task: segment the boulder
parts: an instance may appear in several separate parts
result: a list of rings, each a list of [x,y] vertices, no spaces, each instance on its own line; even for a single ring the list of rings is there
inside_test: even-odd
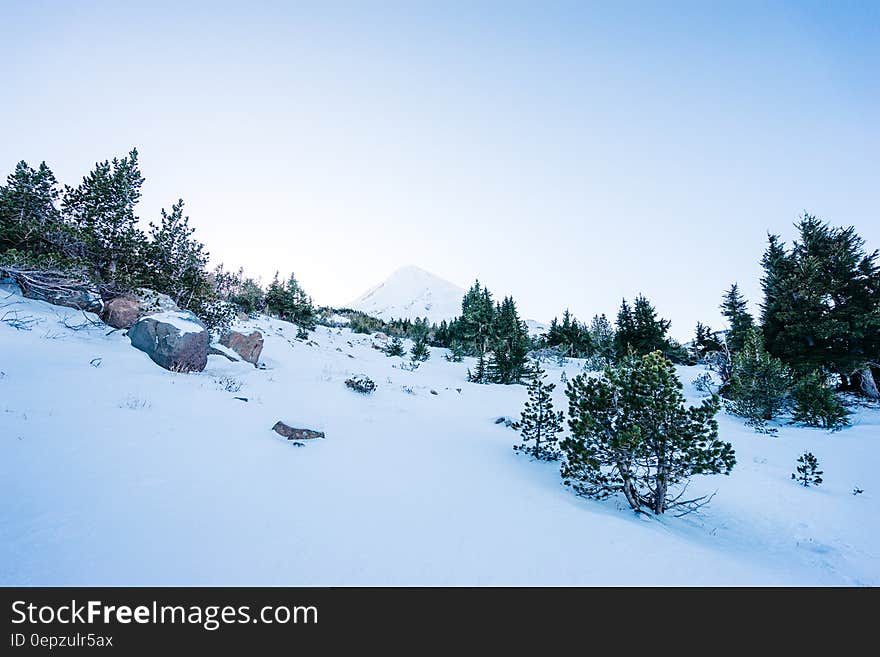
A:
[[[309,429],[297,428],[292,427],[279,420],[272,428],[275,432],[289,440],[298,440],[324,438],[325,433]]]
[[[169,312],[179,312],[180,309],[169,296],[147,288],[138,288],[132,292],[110,297],[105,296],[103,307],[100,316],[102,321],[112,327],[118,329],[130,328],[141,317],[158,313]]]
[[[125,329],[129,328],[138,320],[142,313],[140,300],[136,297],[130,294],[126,294],[105,301],[100,316],[101,320],[106,324],[117,329]]]
[[[148,288],[139,288],[135,290],[134,294],[140,301],[142,308],[142,314],[152,314],[171,311],[179,311],[180,309],[172,299],[166,294],[160,293]]]
[[[146,353],[156,364],[171,371],[182,372],[203,371],[206,365],[209,342],[209,334],[204,324],[192,312],[179,310],[159,313],[140,318],[130,329],[128,333],[132,346]]]
[[[263,348],[264,340],[262,335],[259,331],[255,331],[248,335],[235,331],[230,330],[223,333],[220,339],[220,344],[235,351],[243,360],[255,365],[257,364]]]

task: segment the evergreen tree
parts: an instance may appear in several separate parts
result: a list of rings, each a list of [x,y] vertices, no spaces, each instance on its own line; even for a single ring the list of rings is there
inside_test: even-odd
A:
[[[254,315],[262,310],[265,302],[264,297],[264,292],[261,286],[253,278],[244,278],[240,286],[228,300],[234,304],[244,312],[249,315]]]
[[[828,385],[827,378],[818,372],[813,372],[799,379],[792,391],[792,399],[794,403],[792,414],[792,421],[810,426],[821,427],[835,431],[849,425],[848,412],[838,400],[833,391]]]
[[[708,354],[718,352],[722,350],[722,346],[715,332],[709,326],[705,325],[701,322],[698,322],[695,331],[695,338],[693,344],[693,349],[694,357],[699,361],[705,358]]]
[[[810,452],[806,451],[798,458],[797,462],[796,473],[791,473],[791,479],[796,481],[804,487],[817,486],[823,482],[822,475],[824,474],[822,470],[818,470],[819,466],[817,458]]]
[[[730,399],[728,407],[734,414],[744,417],[758,430],[763,430],[765,422],[773,419],[785,408],[791,383],[791,372],[786,365],[766,351],[760,331],[753,328],[746,335],[742,349],[733,357],[729,382],[724,390],[724,395]]]
[[[467,380],[472,383],[488,383],[488,366],[485,354],[480,354],[477,358],[476,368],[472,373],[469,368],[467,374]]]
[[[277,271],[275,276],[266,293],[265,301],[268,312],[275,315],[284,320],[293,322],[308,331],[313,330],[316,324],[315,311],[311,300],[301,287],[292,273],[286,283],[280,284]]]
[[[385,350],[386,355],[390,357],[399,357],[404,355],[404,347],[400,337],[394,336],[388,345]]]
[[[615,333],[613,327],[605,315],[601,314],[593,317],[589,327],[591,341],[593,345],[595,353],[605,357],[612,361],[614,357],[614,341]]]
[[[678,486],[685,487],[690,477],[697,474],[728,474],[736,462],[731,444],[719,440],[715,416],[719,408],[718,398],[714,396],[697,407],[687,408],[673,365],[658,351],[644,356],[624,359],[619,366],[608,368],[600,378],[579,375],[568,383],[570,437],[561,443],[566,459],[562,469],[563,482],[580,494],[600,499],[621,492],[636,512],[646,508],[658,515],[678,506],[690,510],[705,502],[705,498],[682,500]]]
[[[425,336],[418,336],[416,339],[410,352],[411,360],[414,362],[423,362],[428,360],[430,356],[430,352],[427,345]]]
[[[460,342],[456,340],[451,343],[449,347],[449,353],[445,357],[447,361],[452,362],[462,362],[465,355],[465,351]]]
[[[637,354],[643,355],[658,350],[665,354],[670,346],[666,335],[671,323],[667,320],[657,317],[655,309],[643,295],[639,295],[635,301],[633,311],[633,318],[635,326],[635,338],[633,346]]]
[[[625,298],[618,313],[616,341],[615,347],[618,354],[625,354],[631,351],[638,355],[645,355],[659,349],[666,357],[673,356],[677,359],[683,356],[680,346],[671,342],[667,337],[670,321],[657,317],[656,311],[650,302],[642,295],[638,295],[631,310]]]
[[[183,216],[183,201],[179,200],[172,208],[171,214],[161,209],[161,219],[158,225],[151,223],[149,233],[150,240],[143,250],[143,270],[139,277],[147,287],[168,295],[179,307],[194,310],[214,300],[215,295],[205,270],[210,255],[204,251],[204,245],[193,238],[194,228],[189,227],[189,217]]]
[[[592,342],[592,337],[588,328],[571,315],[570,311],[566,308],[561,324],[555,317],[551,322],[550,327],[543,337],[543,344],[548,347],[557,347],[565,357],[584,358],[591,356],[594,349]]]
[[[634,344],[636,340],[636,328],[632,310],[626,299],[623,299],[618,313],[616,322],[615,345],[615,351],[621,358],[631,350],[635,348]]]
[[[738,352],[743,346],[747,335],[754,325],[753,319],[747,308],[747,303],[739,290],[738,286],[735,282],[725,294],[721,306],[722,315],[726,318],[729,328],[725,337],[726,343],[731,354]]]
[[[769,351],[803,374],[823,368],[840,377],[842,384],[857,383],[854,387],[873,397],[879,396],[871,367],[880,364],[880,267],[877,263],[878,252],[866,253],[862,239],[852,227],[835,228],[806,213],[798,224],[799,237],[789,250],[773,235],[762,260],[764,300],[762,306],[763,327]]]
[[[124,288],[140,283],[142,250],[145,244],[144,234],[138,228],[134,209],[141,196],[141,189],[144,179],[139,170],[137,149],[133,149],[127,157],[97,163],[94,170],[75,188],[66,187],[62,203],[62,210],[83,235],[89,259],[97,276],[105,282]]]
[[[246,276],[242,267],[236,272],[226,272],[222,263],[215,268],[210,277],[218,297],[224,301],[230,303],[239,311],[249,315],[253,315],[263,310],[264,306],[264,291],[258,282],[251,278]]]
[[[458,336],[462,343],[468,350],[469,354],[484,357],[489,349],[492,336],[494,313],[494,306],[491,294],[487,288],[481,288],[478,280],[463,298],[462,305],[462,313],[458,325]]]
[[[506,297],[500,305],[496,308],[491,329],[491,356],[489,361],[487,374],[490,381],[496,383],[507,384],[519,382],[523,374],[526,358],[530,344],[528,333],[525,323],[520,320],[512,297]]]
[[[590,369],[595,370],[603,369],[615,361],[615,331],[606,316],[603,314],[594,316],[590,323],[589,331],[589,340],[591,347],[591,352],[588,357]]]
[[[57,206],[60,195],[56,178],[44,161],[36,170],[29,167],[25,161],[21,161],[7,179],[6,186],[0,186],[0,253],[13,250],[34,255],[52,254],[79,255],[66,252],[63,242],[58,243],[64,228],[61,214]]]
[[[521,414],[519,425],[521,430],[522,444],[514,446],[514,450],[527,453],[537,460],[553,461],[559,459],[559,450],[557,444],[557,434],[563,430],[563,412],[553,412],[552,394],[556,384],[542,382],[546,375],[537,362],[534,367],[532,379],[528,387],[528,399]]]

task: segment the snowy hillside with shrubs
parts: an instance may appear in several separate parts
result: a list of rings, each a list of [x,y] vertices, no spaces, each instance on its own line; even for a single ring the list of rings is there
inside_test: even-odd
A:
[[[264,337],[257,367],[236,357],[235,351],[217,344],[203,372],[179,373],[160,368],[120,330],[112,330],[93,315],[6,292],[0,293],[0,567],[0,585],[228,584],[315,585],[457,584],[462,585],[720,584],[873,585],[880,583],[880,474],[880,408],[862,404],[851,407],[850,427],[835,432],[789,425],[785,416],[769,422],[776,434],[759,433],[723,410],[718,416],[719,436],[735,449],[736,464],[728,476],[695,476],[688,494],[715,494],[708,505],[686,516],[634,514],[619,495],[600,501],[579,497],[561,483],[559,463],[536,461],[512,449],[521,439],[508,420],[519,420],[527,394],[526,386],[468,383],[476,358],[450,363],[448,350],[429,347],[427,361],[386,355],[388,336],[318,326],[306,335],[294,324],[260,315],[232,325],[244,336],[258,330]],[[563,379],[571,381],[583,370],[582,358],[544,361],[555,409],[567,410]],[[804,451],[815,455],[823,472],[821,485],[805,487],[790,479]],[[676,366],[688,402],[695,405],[707,396],[691,384],[707,371],[703,366]],[[271,430],[277,422],[322,432],[325,437],[293,442]],[[367,378],[375,383],[374,392],[357,392],[345,382]]]
[[[18,163],[0,192],[0,585],[211,584],[461,584],[739,584],[876,585],[880,580],[878,504],[880,441],[880,258],[851,227],[837,227],[804,212],[790,244],[770,233],[762,260],[760,315],[753,315],[737,282],[718,296],[724,328],[697,323],[694,338],[683,344],[670,335],[671,324],[642,292],[624,298],[612,319],[599,311],[586,321],[566,308],[546,325],[523,321],[514,296],[497,296],[477,280],[465,291],[416,267],[404,267],[348,308],[317,306],[292,272],[277,272],[267,285],[243,270],[214,266],[178,200],[154,222],[143,222],[135,212],[143,180],[136,148],[125,157],[98,162],[77,186],[60,185],[49,166]]]

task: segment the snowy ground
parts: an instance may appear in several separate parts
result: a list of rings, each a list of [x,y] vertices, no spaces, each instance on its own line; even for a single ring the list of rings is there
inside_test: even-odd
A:
[[[693,490],[719,492],[702,514],[679,519],[637,517],[616,501],[597,502],[576,497],[560,483],[557,465],[536,463],[511,451],[518,434],[493,422],[498,415],[517,417],[526,393],[522,386],[479,386],[464,382],[467,363],[447,363],[438,350],[414,373],[370,347],[371,337],[319,327],[311,345],[294,339],[296,327],[276,320],[249,322],[266,334],[263,371],[213,355],[203,374],[174,374],[158,368],[119,331],[106,336],[107,327],[71,330],[84,316],[71,310],[0,294],[0,315],[12,309],[38,321],[26,332],[0,322],[0,585],[583,585],[718,584],[875,585],[880,583],[880,410],[863,410],[853,417],[853,427],[837,434],[784,426],[777,437],[757,436],[731,416],[720,417],[722,436],[734,444],[738,462],[731,476],[695,480]],[[804,448],[818,455],[827,482],[818,489],[802,489],[788,479]],[[296,448],[269,430],[276,421],[326,431],[327,439]],[[379,386],[372,396],[357,395],[342,384],[350,374],[368,374]],[[679,372],[693,401],[700,396],[690,385],[700,369],[683,367]],[[549,366],[549,379],[559,381],[561,369]],[[565,408],[562,386],[557,387],[558,408]],[[577,374],[579,363],[570,361],[567,376]]]

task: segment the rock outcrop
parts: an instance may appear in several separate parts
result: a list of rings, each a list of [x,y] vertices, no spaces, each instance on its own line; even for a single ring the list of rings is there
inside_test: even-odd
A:
[[[132,295],[125,294],[105,301],[100,316],[101,320],[106,324],[116,329],[126,329],[131,327],[142,315],[140,300]]]
[[[164,312],[140,318],[130,329],[128,333],[132,346],[146,353],[156,364],[171,371],[184,372],[202,371],[206,367],[209,342],[209,334],[204,324],[191,312],[177,310]]]
[[[235,351],[243,360],[257,366],[263,348],[264,342],[263,336],[259,331],[255,331],[248,335],[235,331],[230,330],[223,333],[220,339],[220,344]]]
[[[181,310],[169,296],[147,288],[139,288],[132,292],[104,299],[104,304],[100,316],[102,321],[112,327],[118,329],[130,328],[140,317],[165,312],[177,312]]]

